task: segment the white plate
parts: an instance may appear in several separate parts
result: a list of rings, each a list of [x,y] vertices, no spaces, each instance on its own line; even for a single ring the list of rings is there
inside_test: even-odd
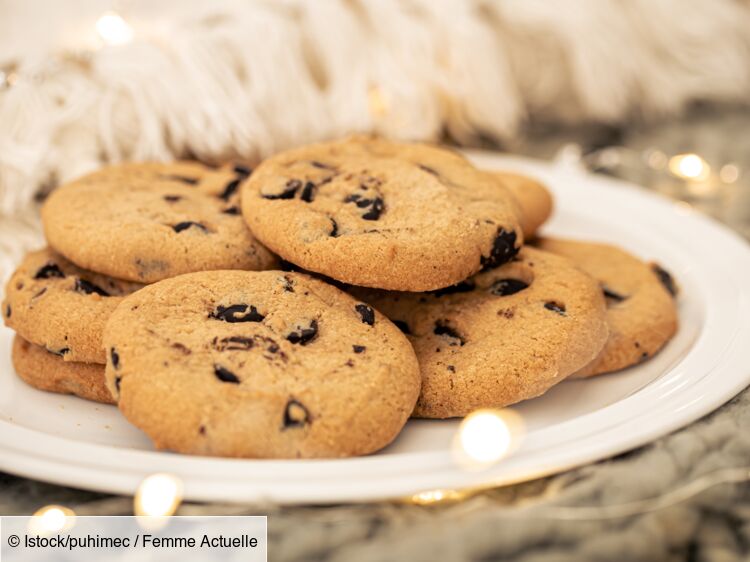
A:
[[[672,342],[654,359],[620,373],[591,380],[564,382],[542,397],[516,406],[526,425],[526,434],[514,454],[482,472],[461,470],[451,454],[451,443],[458,421],[410,421],[395,443],[378,454],[363,458],[326,461],[235,460],[184,456],[154,451],[144,435],[124,421],[115,408],[33,390],[13,375],[9,357],[11,332],[0,329],[0,470],[65,485],[131,495],[147,474],[166,471],[182,478],[188,499],[234,502],[327,503],[393,498],[435,488],[457,488],[522,481],[601,459],[646,443],[691,422],[720,406],[750,383],[746,349],[750,336],[750,248],[741,239],[711,220],[634,186],[537,162],[509,159],[486,153],[473,155],[483,167],[518,169],[543,179],[556,194],[557,208],[554,220],[544,229],[547,233],[616,243],[648,259],[656,259],[675,275],[680,285],[680,330]]]

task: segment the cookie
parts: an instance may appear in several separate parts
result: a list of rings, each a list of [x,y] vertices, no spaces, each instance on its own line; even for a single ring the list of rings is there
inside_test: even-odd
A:
[[[535,243],[541,248],[570,259],[599,282],[607,303],[607,321],[610,333],[607,343],[599,356],[574,376],[585,377],[618,370],[637,364],[656,354],[675,334],[678,324],[676,302],[677,286],[670,274],[656,264],[649,264],[612,245],[544,238]]]
[[[553,210],[553,198],[548,189],[541,183],[527,176],[510,172],[492,172],[493,176],[503,183],[515,197],[520,211],[519,217],[524,238],[528,240],[533,238],[542,224],[548,220]]]
[[[110,404],[114,401],[105,384],[104,371],[104,365],[63,361],[60,357],[53,354],[40,347],[33,344],[16,335],[13,342],[12,351],[12,360],[15,370],[19,377],[32,387],[45,391],[63,394],[72,394],[88,400]]]
[[[242,212],[255,236],[284,259],[302,268],[350,284],[395,290],[424,291],[452,285],[479,271],[501,266],[515,255],[522,242],[516,202],[506,188],[492,176],[476,169],[463,157],[451,151],[428,145],[398,143],[370,137],[352,137],[345,140],[311,145],[280,153],[263,162],[242,186]]]
[[[366,454],[382,448],[394,439],[410,415],[419,392],[420,379],[417,361],[409,342],[397,328],[374,309],[331,286],[305,275],[278,271],[255,272],[217,271],[188,274],[153,284],[125,299],[112,315],[103,338],[108,349],[107,380],[125,417],[147,434],[158,448],[191,454],[237,457],[278,458],[341,457]]]
[[[81,269],[48,248],[28,253],[7,284],[2,310],[6,325],[14,330],[25,339],[68,361],[105,364],[105,353],[102,344],[102,336],[106,322],[123,297],[143,287],[137,283],[122,281]]]
[[[170,164],[138,163],[107,167],[63,186],[53,192],[43,206],[42,215],[45,234],[50,246],[79,266],[117,278],[149,283],[187,272],[217,269],[259,270],[272,267],[276,259],[251,234],[240,215],[238,189],[241,181],[251,173],[244,165],[215,169],[195,163],[179,162]]]
[[[493,270],[481,273],[452,287],[427,294],[403,293],[354,289],[356,295],[386,315],[409,336],[418,358],[422,377],[422,390],[414,412],[415,417],[440,418],[464,416],[479,408],[497,408],[538,396],[594,359],[607,339],[606,312],[604,298],[597,282],[564,258],[525,246],[513,261]]]

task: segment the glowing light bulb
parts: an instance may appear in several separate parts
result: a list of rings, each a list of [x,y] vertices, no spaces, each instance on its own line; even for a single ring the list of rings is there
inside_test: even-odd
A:
[[[457,501],[465,498],[467,494],[458,490],[440,489],[429,490],[413,495],[408,499],[413,503],[419,505],[426,505],[446,501]]]
[[[387,94],[378,86],[371,86],[368,91],[368,107],[371,115],[376,118],[382,118],[389,112],[390,104]]]
[[[134,35],[132,27],[116,12],[110,11],[100,16],[95,25],[98,34],[105,43],[109,45],[121,45],[130,42]]]
[[[738,166],[734,164],[726,164],[720,169],[719,174],[720,179],[725,183],[733,183],[738,180],[740,175]]]
[[[29,523],[29,531],[39,534],[56,534],[68,530],[74,525],[75,519],[75,514],[72,509],[57,505],[50,505],[42,508],[35,512]]]
[[[141,483],[135,497],[135,514],[140,516],[155,517],[163,517],[173,515],[182,501],[182,484],[180,480],[172,475],[160,473],[149,476]]]
[[[676,176],[684,179],[693,180],[703,180],[707,179],[710,173],[710,167],[706,161],[696,154],[682,154],[671,157],[669,161],[669,170]]]
[[[454,446],[454,456],[458,462],[467,468],[484,468],[497,462],[508,454],[513,448],[517,446],[521,438],[523,425],[520,416],[511,410],[494,410],[484,409],[473,412],[463,420],[456,435]]]

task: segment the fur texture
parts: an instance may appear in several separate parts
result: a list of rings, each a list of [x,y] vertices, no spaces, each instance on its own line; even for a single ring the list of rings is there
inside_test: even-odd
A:
[[[29,49],[0,50],[0,56],[11,59],[19,80],[0,92],[0,213],[11,214],[27,207],[38,190],[72,178],[108,162],[129,159],[167,160],[176,156],[193,156],[208,160],[240,157],[253,161],[284,147],[358,131],[372,131],[399,138],[432,140],[447,132],[462,143],[480,136],[503,140],[517,135],[526,120],[620,122],[635,116],[646,118],[677,112],[692,100],[744,100],[750,91],[750,5],[744,0],[562,0],[552,3],[539,0],[319,0],[183,2],[172,16],[166,8],[135,0],[125,8],[152,18],[132,19],[135,36],[128,44],[81,50],[51,34],[35,34],[39,9],[29,9],[11,19],[16,38],[28,35]]]

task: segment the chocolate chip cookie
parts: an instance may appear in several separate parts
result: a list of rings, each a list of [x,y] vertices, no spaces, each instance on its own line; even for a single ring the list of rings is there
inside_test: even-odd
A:
[[[302,274],[274,271],[258,272],[216,271],[189,274],[152,284],[125,299],[111,316],[103,338],[108,352],[106,372],[108,384],[126,418],[144,431],[158,448],[199,455],[269,458],[340,457],[373,453],[393,440],[409,417],[419,393],[420,378],[416,357],[406,337],[389,321],[370,306],[329,285]]]
[[[542,249],[567,257],[599,281],[607,303],[607,321],[610,333],[607,343],[598,357],[591,363],[575,374],[576,377],[585,377],[622,369],[639,363],[656,354],[673,336],[677,330],[678,320],[676,304],[677,286],[671,275],[657,264],[648,264],[621,249],[610,245],[557,239],[544,238],[535,243]]]
[[[118,278],[147,283],[188,272],[216,269],[260,270],[274,266],[275,258],[251,234],[240,215],[238,187],[251,171],[243,165],[214,169],[196,163],[179,162],[169,164],[147,163],[126,164],[108,167],[61,187],[52,193],[42,209],[43,224],[48,243],[57,251],[79,266]]]
[[[105,384],[104,371],[104,365],[63,361],[60,357],[47,351],[43,348],[33,344],[16,335],[14,339],[12,350],[12,361],[18,376],[31,386],[40,390],[63,394],[72,394],[88,400],[110,404],[115,403]]]
[[[68,361],[105,364],[105,354],[102,344],[102,334],[109,316],[125,295],[130,294],[143,286],[137,283],[122,281],[81,269],[49,249],[42,249],[28,254],[7,283],[2,311],[6,325],[13,329],[25,339]]]
[[[350,284],[395,290],[424,291],[450,286],[479,271],[498,267],[512,258],[522,243],[517,204],[506,188],[492,176],[476,169],[463,157],[451,151],[428,145],[398,143],[370,137],[354,137],[344,140],[312,145],[280,153],[263,162],[242,186],[242,212],[255,236],[284,259],[302,268]]]
[[[414,412],[415,417],[440,418],[464,416],[479,408],[504,406],[541,395],[554,385],[592,361],[598,354],[607,339],[606,311],[604,298],[597,282],[567,259],[525,246],[513,261],[493,270],[481,273],[454,286],[427,294],[402,293],[356,289],[354,294],[385,314],[408,336],[417,354],[422,376],[422,390]]]
[[[541,183],[527,176],[510,172],[492,172],[492,174],[508,188],[515,198],[519,207],[521,228],[526,240],[533,239],[541,225],[548,220],[553,210],[553,198],[548,189]]]

